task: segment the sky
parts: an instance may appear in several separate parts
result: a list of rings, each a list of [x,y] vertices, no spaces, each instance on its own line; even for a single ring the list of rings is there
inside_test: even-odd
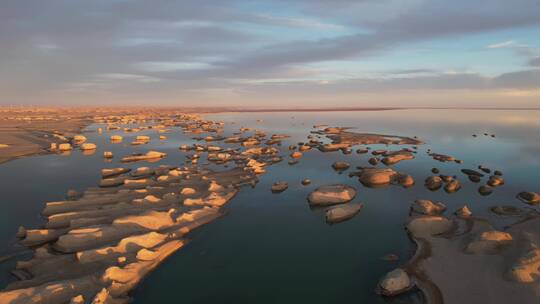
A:
[[[225,106],[258,108],[331,107],[540,107],[540,0],[355,0],[277,0],[269,1],[225,0],[172,1],[114,0],[0,0],[0,105],[150,105],[204,107]]]

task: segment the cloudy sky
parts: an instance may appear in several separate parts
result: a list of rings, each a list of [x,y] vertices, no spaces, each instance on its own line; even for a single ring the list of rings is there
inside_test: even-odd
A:
[[[110,0],[1,0],[0,5],[0,104],[118,105],[223,106],[271,107],[348,106],[449,106],[540,107],[540,1],[536,0],[288,0],[259,1],[221,0],[176,1]]]

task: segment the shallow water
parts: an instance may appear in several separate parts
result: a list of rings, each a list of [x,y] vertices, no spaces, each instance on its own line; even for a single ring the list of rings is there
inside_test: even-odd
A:
[[[226,216],[192,233],[189,244],[171,257],[139,286],[134,295],[136,303],[166,303],[178,301],[189,303],[289,303],[297,302],[324,303],[336,302],[383,303],[389,301],[375,295],[373,291],[379,278],[388,271],[407,261],[414,250],[403,228],[411,202],[420,198],[442,201],[448,206],[448,214],[466,203],[476,215],[485,216],[501,227],[509,222],[489,213],[488,207],[501,204],[528,207],[514,198],[517,193],[524,190],[540,192],[540,128],[539,111],[417,110],[396,110],[367,112],[223,113],[204,117],[226,122],[226,136],[242,126],[252,127],[272,133],[285,133],[293,136],[281,146],[286,156],[288,144],[305,141],[314,124],[355,127],[357,131],[420,137],[427,143],[418,147],[417,159],[402,162],[392,167],[399,171],[411,174],[418,183],[407,189],[396,186],[374,189],[364,187],[355,179],[333,171],[330,164],[338,160],[348,161],[353,166],[368,166],[369,154],[322,153],[318,151],[307,152],[297,165],[291,166],[285,161],[270,167],[254,189],[244,188],[225,208],[228,212]],[[167,134],[168,140],[159,141],[153,130],[128,135],[121,132],[98,134],[94,132],[99,125],[93,125],[85,135],[99,147],[97,153],[88,157],[75,150],[70,156],[50,155],[24,158],[1,165],[2,194],[0,218],[0,240],[8,252],[18,252],[14,236],[18,226],[37,227],[43,222],[39,215],[45,201],[62,200],[68,188],[81,189],[97,185],[101,168],[118,166],[120,157],[134,151],[158,150],[170,154],[167,158],[153,165],[166,164],[181,165],[185,155],[177,149],[180,144],[195,142],[176,129]],[[359,189],[356,201],[364,202],[364,209],[354,219],[335,225],[326,225],[323,210],[310,210],[306,200],[307,194],[316,187],[327,183],[346,183]],[[463,168],[475,168],[480,164],[503,171],[505,183],[488,196],[480,196],[476,190],[481,185],[470,182],[459,170]],[[453,195],[442,191],[430,192],[422,184],[433,166],[439,168],[442,174],[459,176],[463,188]],[[437,162],[426,154],[426,149],[463,159],[463,164]],[[8,273],[16,258],[0,264],[1,286],[5,286],[11,279]],[[132,147],[130,137],[150,133],[154,139],[149,145]],[[277,180],[288,181],[289,189],[279,195],[270,193],[270,185]],[[419,294],[413,293],[392,301],[408,303],[418,300]],[[109,144],[108,137],[116,133],[124,136],[123,144]],[[101,155],[104,150],[114,151],[115,157],[112,163],[105,163]],[[380,258],[391,253],[397,254],[401,260],[394,262],[385,261]],[[304,177],[313,180],[311,185],[303,186],[299,183]],[[372,149],[387,148],[382,145],[372,145]],[[147,163],[135,163],[131,167],[143,166]],[[484,136],[484,131],[497,137]],[[402,147],[390,146],[394,151]]]

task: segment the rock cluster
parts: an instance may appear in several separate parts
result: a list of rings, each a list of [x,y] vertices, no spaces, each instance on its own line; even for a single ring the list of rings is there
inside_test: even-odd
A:
[[[142,167],[131,172],[126,168],[103,169],[102,174],[106,179],[117,179],[124,182],[107,188],[89,188],[80,197],[72,200],[47,203],[43,211],[47,221],[43,229],[21,229],[18,234],[23,245],[35,248],[34,256],[31,260],[18,262],[14,273],[23,280],[12,283],[0,294],[0,303],[64,303],[82,301],[97,303],[128,303],[130,291],[152,270],[171,254],[186,245],[185,236],[188,232],[217,218],[222,215],[221,207],[235,195],[241,185],[250,184],[256,177],[252,171],[238,167],[227,171],[215,172],[193,168],[178,168],[162,166],[156,168]],[[132,187],[130,181],[139,181],[141,177],[152,182],[145,182],[142,187]],[[186,192],[189,187],[195,192]]]

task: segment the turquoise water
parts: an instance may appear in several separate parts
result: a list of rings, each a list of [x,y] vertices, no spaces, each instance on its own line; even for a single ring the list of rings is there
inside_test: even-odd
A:
[[[466,203],[476,215],[485,216],[502,227],[506,222],[488,212],[489,206],[503,204],[526,207],[514,197],[521,190],[540,192],[540,159],[540,130],[539,111],[405,110],[365,112],[291,113],[223,113],[204,117],[226,122],[226,135],[243,126],[256,128],[273,133],[292,134],[282,145],[283,154],[288,154],[287,145],[305,141],[314,124],[356,127],[357,131],[421,137],[427,143],[419,147],[415,160],[405,161],[393,166],[395,170],[411,174],[418,183],[407,189],[396,186],[374,189],[364,187],[355,179],[333,171],[330,164],[338,160],[350,162],[352,166],[368,166],[369,155],[333,153],[307,152],[297,165],[291,166],[285,161],[270,167],[254,189],[245,188],[225,207],[228,215],[190,234],[191,243],[170,258],[141,284],[134,294],[134,303],[344,303],[385,303],[389,301],[374,294],[373,290],[382,275],[408,260],[414,250],[403,228],[411,202],[419,198],[443,201],[448,207],[448,214]],[[0,166],[3,199],[0,203],[0,241],[5,244],[6,252],[19,252],[14,236],[18,226],[37,227],[43,222],[39,215],[46,201],[61,200],[69,188],[82,189],[98,184],[100,168],[117,166],[121,156],[134,150],[145,151],[150,148],[168,153],[169,157],[155,164],[181,165],[185,155],[177,149],[180,144],[195,142],[174,128],[166,141],[158,141],[154,130],[130,135],[152,134],[153,139],[149,146],[131,147],[127,137],[121,145],[108,144],[110,133],[98,134],[93,132],[99,125],[92,125],[85,135],[100,148],[95,155],[85,156],[76,150],[69,156],[51,155],[23,158]],[[318,186],[330,183],[343,183],[356,187],[358,191],[356,200],[364,203],[364,209],[354,219],[335,225],[326,225],[323,210],[311,210],[306,201],[307,194]],[[480,164],[503,171],[506,184],[489,196],[480,196],[477,192],[478,184],[469,182],[459,170],[463,168],[475,168]],[[442,174],[459,176],[463,188],[458,193],[430,192],[422,184],[433,166],[439,168]],[[452,155],[464,161],[463,165],[433,161],[426,153],[427,148],[439,153]],[[11,279],[8,273],[16,259],[0,264],[2,287]],[[289,182],[289,189],[280,194],[271,194],[270,184],[281,180]],[[396,299],[392,303],[418,302],[421,296],[414,292]],[[103,150],[112,150],[116,157],[112,164],[105,163],[101,157]],[[397,254],[400,261],[390,262],[380,258],[390,253]],[[313,180],[311,185],[303,186],[299,183],[304,177]],[[484,136],[484,132],[495,134],[495,138]],[[373,144],[373,149],[386,147]],[[140,163],[131,166],[144,166]]]

